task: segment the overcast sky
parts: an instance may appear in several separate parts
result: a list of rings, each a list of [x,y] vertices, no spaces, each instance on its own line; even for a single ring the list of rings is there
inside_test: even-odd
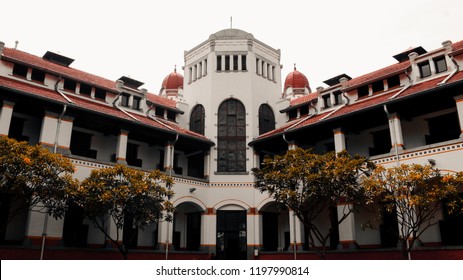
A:
[[[323,81],[342,73],[355,77],[392,64],[396,62],[392,56],[410,47],[423,46],[427,51],[441,47],[441,42],[448,40],[455,42],[463,40],[463,0],[386,0],[382,1],[340,0],[266,0],[262,1],[242,0],[166,0],[162,1],[134,0],[91,0],[70,1],[56,0],[4,1],[0,6],[1,12],[0,41],[5,42],[7,47],[14,47],[15,41],[19,41],[18,49],[39,56],[50,50],[75,59],[72,67],[113,80],[125,75],[144,82],[149,92],[158,93],[165,76],[173,71],[175,64],[179,72],[184,63],[183,56],[185,50],[189,50],[207,39],[210,34],[230,27],[230,17],[233,17],[233,27],[252,33],[254,37],[276,49],[281,49],[282,79],[293,69],[293,64],[306,75],[313,90],[320,86],[324,86]]]

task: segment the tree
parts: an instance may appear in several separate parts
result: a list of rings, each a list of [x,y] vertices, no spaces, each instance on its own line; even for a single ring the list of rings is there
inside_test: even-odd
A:
[[[382,205],[384,210],[390,213],[397,213],[397,218],[399,226],[399,231],[392,231],[397,234],[400,241],[403,259],[409,259],[414,244],[425,231],[438,222],[435,218],[437,212],[442,211],[442,202],[445,200],[450,210],[458,213],[462,211],[462,201],[458,196],[457,186],[463,183],[463,173],[449,174],[451,173],[443,174],[438,170],[429,165],[411,164],[401,164],[403,165],[387,168],[380,166],[374,170],[370,176],[365,178],[363,182],[368,199],[367,203],[371,205]],[[379,211],[374,224],[381,221],[381,213]]]
[[[66,189],[70,186],[76,183],[72,178],[74,171],[74,167],[70,160],[59,154],[54,154],[45,148],[38,145],[32,146],[25,142],[19,142],[13,139],[6,137],[0,137],[0,193],[3,202],[10,206],[8,210],[6,221],[2,222],[0,231],[6,230],[6,226],[10,222],[18,215],[28,210],[32,211],[47,212],[55,218],[62,218],[66,209]]]
[[[169,213],[173,213],[173,206],[169,200],[173,195],[171,188],[173,182],[171,178],[157,170],[148,173],[121,165],[117,165],[113,167],[93,170],[90,176],[82,182],[80,186],[75,186],[68,190],[72,202],[83,208],[85,217],[89,219],[119,251],[127,260],[131,240],[135,237],[138,231],[132,229],[142,229],[146,226],[163,218],[172,219]],[[107,228],[109,221],[113,221],[117,228],[115,237],[108,232]],[[120,231],[125,227],[130,230],[124,230],[125,236],[120,240]]]
[[[290,208],[304,225],[308,232],[310,245],[322,259],[326,258],[327,241],[340,224],[356,209],[363,199],[363,189],[358,178],[373,166],[366,158],[356,155],[352,156],[345,151],[338,153],[314,154],[311,150],[297,149],[288,151],[285,155],[265,158],[262,169],[252,169],[256,180],[255,187],[262,192],[266,192],[276,201],[281,203]],[[341,201],[345,206],[340,217],[338,217],[327,231],[323,231],[314,221],[320,216],[324,215],[329,220],[337,214],[337,206]],[[322,247],[317,247],[316,240]]]

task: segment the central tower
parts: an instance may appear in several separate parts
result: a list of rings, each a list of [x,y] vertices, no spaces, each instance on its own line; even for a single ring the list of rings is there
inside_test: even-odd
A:
[[[284,120],[275,120],[277,103],[281,100],[281,78],[280,51],[269,46],[254,38],[253,34],[237,29],[226,29],[210,35],[209,39],[188,51],[184,55],[185,64],[184,69],[184,100],[190,105],[189,118],[189,128],[194,131],[203,134],[217,144],[210,152],[209,177],[210,182],[253,182],[251,168],[257,165],[258,161],[248,143],[264,132],[274,128],[276,123]]]

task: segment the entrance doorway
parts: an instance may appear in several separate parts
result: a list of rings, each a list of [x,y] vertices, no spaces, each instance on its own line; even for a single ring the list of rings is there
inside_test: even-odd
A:
[[[247,259],[247,240],[246,217],[246,210],[217,210],[217,245],[216,250],[218,259],[233,260],[240,260]]]
[[[201,223],[203,210],[199,205],[193,202],[183,202],[176,206],[176,212],[174,216],[173,235],[173,246],[175,250],[199,251],[201,243]]]

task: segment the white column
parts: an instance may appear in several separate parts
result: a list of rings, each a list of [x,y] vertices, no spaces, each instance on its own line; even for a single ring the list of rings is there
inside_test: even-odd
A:
[[[234,56],[232,53],[230,56],[229,54],[230,60],[230,71],[234,71]]]
[[[129,95],[128,98],[128,106],[130,109],[133,105],[133,95]]]
[[[298,250],[302,250],[302,231],[303,227],[301,221],[298,219],[293,210],[289,210],[289,216],[290,236],[290,251],[293,251],[295,246],[296,247],[296,251]]]
[[[74,93],[80,94],[80,83],[76,83],[75,92]]]
[[[255,168],[259,168],[260,156],[258,152],[254,150],[253,155],[253,167]]]
[[[265,78],[267,78],[267,64],[266,62],[262,62],[262,76]]]
[[[158,239],[159,249],[164,250],[166,250],[166,243],[170,252],[173,248],[172,244],[173,230],[173,224],[174,223],[163,220],[164,221],[159,221],[158,235]]]
[[[203,75],[201,76],[206,76],[207,74],[207,60],[206,58],[203,62],[203,66],[202,67],[203,71]]]
[[[294,150],[298,148],[298,145],[294,142],[296,141],[290,141],[288,144],[288,150]]]
[[[128,134],[129,132],[125,130],[121,130],[118,136],[117,143],[116,158],[116,162],[119,163],[126,164],[126,154],[127,150]]]
[[[11,121],[13,112],[13,108],[15,104],[14,102],[3,100],[3,102],[2,106],[0,110],[0,136],[8,136]]]
[[[242,68],[242,55],[238,55],[238,70],[240,71],[244,70]]]
[[[338,128],[333,130],[334,138],[334,142],[336,154],[346,149],[345,135],[341,128]]]
[[[211,157],[210,155],[210,151],[206,151],[204,154],[204,178],[206,178],[206,179],[210,177],[210,161]]]
[[[394,150],[396,146],[399,150],[403,150],[404,145],[403,143],[403,139],[401,125],[400,119],[397,113],[392,113],[391,115],[390,113],[389,126],[391,141],[392,145],[391,150]]]
[[[47,214],[37,211],[41,209],[43,204],[35,206],[36,209],[28,212],[28,217],[26,225],[25,234],[26,239],[33,245],[41,245],[42,235],[44,232],[46,235],[46,241],[45,246],[49,246],[52,245],[57,246],[61,242],[64,225],[64,219],[60,219],[56,220],[50,216],[46,217]],[[46,227],[46,232],[43,231]]]
[[[170,142],[167,142],[165,146],[164,159],[164,166],[165,172],[169,174],[169,172],[172,168],[172,174],[173,172],[173,168],[174,168],[173,164],[174,156],[173,151],[174,153],[174,143]]]
[[[393,114],[394,122],[394,126],[397,142],[399,149],[403,149],[404,148],[404,144],[402,131],[401,122],[400,118],[398,114]]]
[[[59,119],[59,131],[57,134],[58,138],[57,141],[57,152],[59,153],[66,154],[70,154],[70,145],[72,133],[73,123],[74,118],[72,117],[66,116],[62,116],[60,121]]]
[[[255,212],[257,212],[254,219],[254,226],[255,230],[254,234],[255,242],[254,240],[255,245],[255,249],[260,250],[263,246],[263,221],[262,214],[257,211]]]
[[[256,222],[258,219],[257,209],[255,208],[250,208],[246,218],[247,222],[247,243],[248,251],[251,250],[254,252],[254,250],[259,248],[259,244],[256,239],[256,234],[257,236],[259,231],[258,227],[256,227],[257,223]]]
[[[458,116],[460,127],[461,132],[460,137],[461,138],[463,138],[463,95],[460,95],[455,97],[456,104]]]
[[[198,73],[197,75],[198,70],[197,72],[198,68],[197,70],[197,65],[194,65],[193,68],[193,81],[196,81],[197,79]]]
[[[431,73],[434,74],[436,73],[436,69],[435,64],[433,60],[430,60],[429,62]]]
[[[41,130],[39,138],[39,144],[51,150],[53,149],[56,135],[56,133],[58,126],[58,114],[53,112],[47,111],[46,111],[44,116],[42,122]]]
[[[202,251],[207,251],[210,253],[215,253],[216,247],[216,215],[213,208],[207,208],[201,217],[201,236],[200,245]]]
[[[339,237],[340,243],[343,248],[356,248],[357,246],[356,238],[355,223],[355,217],[354,213],[350,213],[343,222],[339,223]],[[349,212],[353,205],[344,203],[339,203],[337,207],[338,218],[341,219],[343,215]]]

